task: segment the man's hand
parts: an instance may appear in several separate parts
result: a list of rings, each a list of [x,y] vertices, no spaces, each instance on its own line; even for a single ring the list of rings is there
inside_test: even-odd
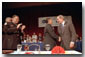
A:
[[[23,24],[21,23],[17,25],[17,29]]]
[[[59,37],[58,41],[61,42],[61,37]]]
[[[74,42],[70,42],[70,47],[71,49],[74,48]]]
[[[22,25],[21,29],[22,31],[27,27],[25,25]]]

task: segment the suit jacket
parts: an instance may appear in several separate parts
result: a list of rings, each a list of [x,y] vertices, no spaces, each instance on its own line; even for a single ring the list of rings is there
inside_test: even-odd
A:
[[[5,24],[3,30],[5,34],[4,37],[4,39],[2,43],[3,49],[6,49],[13,50],[17,49],[17,44],[20,44],[21,41],[19,35],[20,33],[18,28],[17,30],[17,25],[11,22],[9,23],[6,25]]]
[[[53,27],[49,24],[47,24],[44,30],[44,48],[46,44],[50,44],[51,48],[51,49],[55,46],[58,39],[58,38],[56,34],[53,29]]]
[[[60,35],[62,39],[61,44],[61,45],[64,49],[69,50],[70,49],[69,45],[71,41],[74,42],[75,42],[76,38],[76,34],[75,29],[73,23],[65,20],[65,22],[63,30],[62,31],[62,27],[61,23],[58,27],[58,31],[59,37]]]

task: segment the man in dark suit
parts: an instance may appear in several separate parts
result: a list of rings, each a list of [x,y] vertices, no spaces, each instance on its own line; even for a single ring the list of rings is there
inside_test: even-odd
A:
[[[47,25],[45,26],[44,33],[44,47],[45,49],[45,45],[48,44],[49,44],[51,48],[50,51],[55,45],[56,47],[56,43],[58,39],[58,37],[54,31],[53,27],[52,26],[52,19],[51,18],[47,18]]]
[[[2,26],[2,48],[5,49],[6,48],[5,45],[6,47],[5,43],[3,46],[4,40],[6,39],[5,35],[6,37],[6,29],[10,22],[11,23],[12,22],[12,18],[10,17],[6,17],[5,22]]]
[[[58,17],[57,15],[57,21],[59,24],[58,29],[58,33],[61,38],[61,45],[65,50],[69,50],[74,48],[76,38],[76,34],[74,26],[72,22],[67,20],[65,20],[63,15],[59,15]]]
[[[16,16],[13,16],[12,20],[13,21],[8,24],[6,24],[8,25],[4,28],[6,33],[5,38],[3,44],[4,49],[3,47],[3,49],[16,50],[17,48],[17,44],[20,44],[21,43],[20,34],[23,32],[19,31],[24,29],[22,28],[21,30],[20,26],[23,24],[18,24],[19,22],[19,16],[15,15]]]

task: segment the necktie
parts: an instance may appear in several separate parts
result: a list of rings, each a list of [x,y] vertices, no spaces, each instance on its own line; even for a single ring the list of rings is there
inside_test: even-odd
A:
[[[63,34],[64,29],[64,25],[63,24],[61,26],[62,32]]]

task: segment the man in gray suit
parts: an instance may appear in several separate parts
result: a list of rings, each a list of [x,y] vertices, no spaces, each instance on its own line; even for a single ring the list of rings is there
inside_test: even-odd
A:
[[[72,22],[67,20],[65,20],[63,15],[59,15],[58,17],[57,15],[57,21],[59,24],[58,29],[58,33],[61,38],[61,45],[65,50],[69,50],[74,48],[76,38],[76,34],[74,26]]]
[[[45,49],[45,45],[48,44],[50,45],[51,49],[50,50],[55,46],[58,39],[58,37],[54,31],[53,27],[52,26],[52,19],[51,18],[47,18],[47,25],[45,26],[44,33],[44,47]]]

